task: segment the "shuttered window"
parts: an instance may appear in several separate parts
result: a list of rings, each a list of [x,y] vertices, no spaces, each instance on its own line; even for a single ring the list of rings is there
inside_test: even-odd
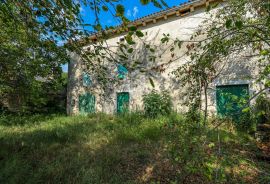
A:
[[[118,73],[117,77],[120,79],[124,79],[126,76],[128,72],[127,68],[120,64],[118,64],[117,69],[117,75]]]
[[[91,86],[92,82],[91,78],[89,74],[84,72],[82,77],[83,85],[83,86],[87,87]]]

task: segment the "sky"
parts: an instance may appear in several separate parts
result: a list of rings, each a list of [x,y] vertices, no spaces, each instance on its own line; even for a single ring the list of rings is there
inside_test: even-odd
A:
[[[125,8],[125,14],[127,18],[131,21],[144,16],[157,12],[161,11],[161,9],[156,7],[152,4],[151,3],[147,5],[142,5],[139,0],[123,0],[119,3],[122,4]],[[119,24],[119,23],[110,13],[106,12],[102,12],[100,15],[100,21],[103,27],[104,26],[115,26]],[[94,19],[94,15],[92,9],[91,11],[89,7],[83,6],[82,6],[80,10],[82,17],[86,24],[87,23],[92,23]],[[168,5],[170,7],[176,6],[184,2],[186,2],[189,0],[165,0],[165,1]],[[67,72],[67,65],[62,66],[64,72]]]
[[[151,2],[147,5],[142,5],[139,0],[121,0],[119,3],[123,5],[125,8],[125,13],[126,17],[130,20],[133,20],[159,11],[162,9],[155,7]],[[100,19],[101,25],[114,26],[120,23],[109,13],[107,12],[103,13],[101,13]],[[89,23],[94,20],[93,12],[89,8],[89,7],[82,6],[81,8],[81,12],[82,16],[86,23]],[[187,0],[165,0],[165,1],[168,5],[170,7],[176,6],[184,2],[187,2]]]

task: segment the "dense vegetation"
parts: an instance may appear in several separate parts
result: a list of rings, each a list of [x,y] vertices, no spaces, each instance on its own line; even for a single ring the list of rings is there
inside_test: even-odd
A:
[[[151,183],[211,183],[215,182],[224,183],[270,183],[270,164],[260,159],[260,154],[253,138],[247,134],[237,132],[230,123],[217,129],[213,128],[216,123],[209,123],[207,127],[203,128],[198,124],[194,125],[184,115],[171,114],[170,116],[153,119],[148,119],[137,113],[133,113],[120,116],[116,116],[100,114],[88,116],[68,117],[59,115],[18,117],[10,116],[2,117],[0,121],[0,179],[1,183]]]
[[[153,118],[158,116],[159,115],[168,115],[172,112],[173,108],[172,100],[170,95],[168,91],[163,91],[160,93],[156,92],[158,91],[153,90],[148,94],[144,94],[143,96],[144,112],[146,116],[151,117]]]
[[[125,37],[127,45],[119,45],[122,54],[112,57],[104,54],[103,40],[111,35],[104,34],[94,43],[90,43],[94,49],[84,53],[80,46],[75,44],[59,45],[59,41],[75,40],[98,31],[103,33],[110,28],[100,26],[99,12],[108,12],[113,9],[113,15],[123,23],[120,32],[127,29],[128,21],[124,15],[125,9],[119,0],[107,0],[102,4],[95,0],[83,1],[84,5],[89,7],[95,15],[89,26],[93,29],[88,32],[80,14],[80,4],[72,0],[54,2],[49,0],[39,1],[10,1],[2,0],[0,4],[0,74],[0,107],[6,104],[19,104],[19,114],[3,113],[0,117],[0,183],[163,183],[270,183],[269,150],[269,136],[266,143],[256,141],[254,137],[257,123],[269,123],[269,97],[263,93],[269,89],[269,55],[269,17],[270,1],[258,0],[233,0],[211,20],[206,23],[203,31],[198,31],[192,39],[195,43],[188,45],[191,61],[174,72],[176,79],[188,86],[190,111],[184,115],[172,113],[171,100],[167,93],[159,94],[155,92],[144,96],[144,113],[129,113],[118,116],[99,114],[86,116],[68,117],[61,115],[36,115],[32,112],[48,113],[47,108],[55,112],[58,107],[64,107],[55,98],[58,92],[65,88],[66,82],[61,70],[61,64],[68,62],[66,48],[81,54],[90,69],[103,75],[100,81],[110,82],[106,77],[107,68],[102,67],[99,61],[106,59],[113,62],[126,62],[129,54],[134,53],[135,37],[141,38],[145,36],[136,26],[129,27],[129,33]],[[208,84],[212,82],[219,72],[215,70],[215,66],[227,61],[226,58],[247,47],[255,53],[248,57],[257,59],[254,65],[259,66],[259,75],[255,76],[256,82],[262,82],[264,89],[255,94],[258,103],[245,109],[252,115],[248,125],[245,120],[243,126],[253,125],[245,128],[254,128],[251,134],[239,130],[235,123],[208,117],[207,109],[201,109],[202,94],[207,95]],[[172,40],[165,34],[160,43],[165,44],[173,42],[172,47],[168,47],[173,58],[177,47],[187,46],[180,40]],[[157,52],[152,45],[144,44],[150,54],[149,61],[155,62]],[[141,0],[142,4],[152,3],[158,7],[167,6],[163,0]],[[157,67],[154,72],[163,72],[163,67]],[[207,36],[205,40],[195,40],[200,36]],[[246,16],[252,9],[254,16]],[[201,110],[205,111],[205,119],[201,115]],[[268,149],[262,152],[257,147]],[[151,78],[149,78],[151,85],[155,86]],[[204,51],[200,56],[198,50]],[[61,16],[56,16],[61,12]]]
[[[45,33],[45,29],[42,31],[41,27],[34,23],[36,16],[29,14],[29,10],[24,6],[22,2],[8,1],[10,2],[1,1],[0,6],[0,43],[1,41],[0,50],[0,111],[6,110],[23,113],[28,112],[47,112],[49,107],[54,110],[64,110],[58,107],[64,105],[63,95],[65,97],[66,75],[62,73],[61,65],[67,63],[69,60],[66,53],[66,49],[58,45],[53,39],[49,39]]]
[[[92,62],[97,61],[96,57],[100,57],[107,58],[101,52],[109,49],[101,45],[104,42],[92,45],[94,49],[89,53],[84,53],[78,40],[84,38],[89,42],[89,36],[98,32],[108,30],[108,26],[101,26],[100,17],[102,13],[108,14],[117,21],[127,26],[128,20],[125,16],[125,8],[120,0],[110,0],[102,1],[98,0],[76,1],[72,0],[58,1],[45,0],[41,1],[31,0],[27,1],[15,0],[4,0],[0,2],[0,43],[0,110],[5,107],[10,111],[24,113],[26,112],[47,111],[46,107],[56,104],[53,108],[58,110],[58,106],[64,101],[52,99],[51,96],[57,98],[62,95],[65,90],[65,85],[62,78],[62,70],[61,65],[69,63],[69,56],[67,51],[72,51],[82,56],[93,72],[100,73],[107,71],[105,67],[100,67],[100,63]],[[152,3],[157,7],[161,8],[168,5],[162,0],[142,0],[141,3],[145,5]],[[81,12],[82,7],[86,7],[92,15],[90,20],[83,20]],[[105,75],[100,75],[104,82]]]
[[[236,56],[241,56],[246,59],[253,66],[257,69],[252,75],[243,77],[248,80],[254,80],[253,85],[259,85],[262,87],[256,93],[252,94],[248,100],[243,100],[244,106],[242,110],[247,112],[251,110],[247,104],[254,101],[257,96],[269,90],[270,86],[269,76],[270,70],[269,60],[270,54],[270,39],[269,35],[270,23],[270,2],[263,0],[228,0],[221,8],[217,9],[215,13],[209,13],[210,17],[206,19],[198,30],[191,36],[190,41],[187,46],[188,50],[186,54],[190,56],[190,61],[181,66],[174,71],[175,76],[182,82],[183,86],[187,86],[187,92],[191,94],[188,99],[190,105],[200,108],[202,99],[201,97],[205,95],[204,102],[208,105],[208,91],[211,90],[211,84],[220,78],[225,77],[222,73],[227,70],[225,68],[231,63],[243,65],[246,61],[240,58],[236,58]],[[213,4],[206,9],[208,11],[220,5]],[[166,44],[171,38],[165,35],[164,39]],[[207,116],[207,106],[203,109],[206,118]]]

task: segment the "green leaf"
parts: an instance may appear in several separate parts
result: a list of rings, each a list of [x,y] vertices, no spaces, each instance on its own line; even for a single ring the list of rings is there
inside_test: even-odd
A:
[[[215,146],[215,143],[211,142],[212,143],[208,144],[208,147],[211,148]]]
[[[265,85],[265,87],[270,87],[270,80],[266,80]]]
[[[164,6],[168,8],[169,7],[167,3],[163,0],[161,0],[161,2],[163,5]]]
[[[127,57],[123,55],[119,55],[120,58],[127,60],[128,58]]]
[[[182,41],[178,41],[178,48],[180,49],[182,45],[183,42]]]
[[[228,20],[227,20],[225,24],[227,29],[229,29],[230,28],[232,24],[232,20],[230,19]]]
[[[136,31],[137,29],[137,27],[135,26],[131,26],[130,28],[129,26],[129,31]]]
[[[161,4],[156,0],[151,0],[151,1],[154,5],[155,6],[158,8],[162,8]]]
[[[243,22],[241,21],[237,21],[236,20],[235,25],[238,29],[241,29],[243,26]]]
[[[139,31],[136,31],[136,36],[141,37],[145,36],[144,35],[141,31],[137,30]]]
[[[152,87],[155,88],[155,85],[152,79],[152,78],[149,77],[149,81]]]
[[[260,55],[261,55],[265,56],[269,54],[269,50],[262,50],[260,51]]]
[[[45,26],[49,26],[50,22],[49,21],[45,21],[44,24]]]
[[[123,5],[119,4],[116,6],[116,15],[119,16],[124,16],[125,9]]]
[[[140,0],[140,1],[142,5],[146,5],[150,3],[150,0]]]
[[[244,113],[246,113],[250,111],[250,107],[246,107],[248,108],[245,108],[241,111]]]
[[[162,38],[161,41],[163,43],[170,41],[168,40],[170,39],[166,36]]]
[[[135,44],[135,43],[130,35],[126,35],[128,36],[125,36],[125,39],[128,44],[131,45]]]
[[[105,6],[102,6],[103,11],[107,12],[108,11],[108,7],[104,5]]]
[[[132,53],[134,49],[133,48],[129,48],[128,51],[128,53]]]
[[[100,24],[95,25],[93,26],[96,31],[101,31],[102,27]]]
[[[207,6],[206,8],[206,12],[209,12],[211,10],[211,6]]]

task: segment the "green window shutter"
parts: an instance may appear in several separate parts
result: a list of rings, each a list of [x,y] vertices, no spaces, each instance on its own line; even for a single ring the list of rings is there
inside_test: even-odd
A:
[[[95,96],[89,93],[85,93],[85,94],[79,96],[79,110],[81,114],[85,114],[94,113],[95,111]]]
[[[227,117],[231,118],[236,121],[243,115],[242,111],[247,105],[249,98],[249,89],[248,85],[227,85],[225,86],[217,86],[216,89],[216,98],[217,112],[220,117]]]
[[[129,101],[130,97],[128,92],[123,92],[121,93],[117,93],[117,113],[123,113],[128,111],[129,109]]]
[[[90,87],[92,83],[90,75],[86,73],[83,73],[82,80],[83,78],[83,86],[88,87],[89,85]]]
[[[120,64],[118,64],[117,69],[118,76],[116,76],[120,79],[124,79],[126,76],[128,72],[127,68]]]

